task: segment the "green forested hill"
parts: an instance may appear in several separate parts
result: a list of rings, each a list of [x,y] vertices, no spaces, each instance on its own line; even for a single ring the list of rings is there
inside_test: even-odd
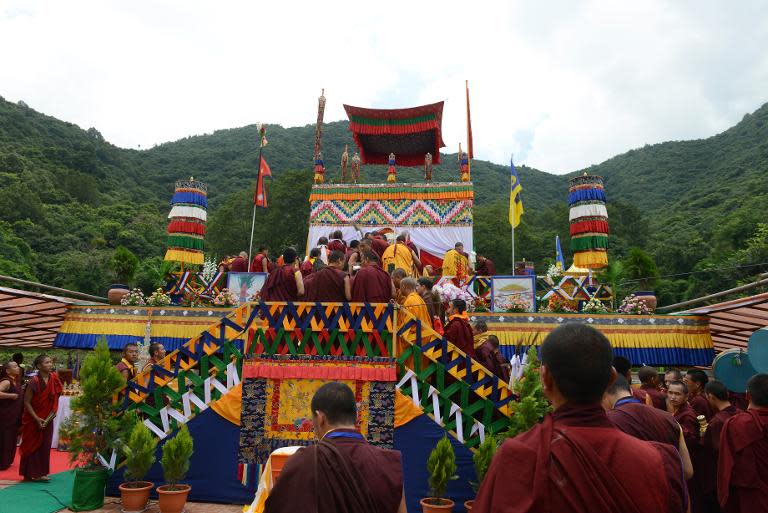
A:
[[[0,272],[101,295],[111,279],[107,263],[115,247],[126,246],[142,260],[138,283],[149,287],[163,255],[165,219],[175,179],[192,176],[209,183],[209,250],[218,256],[238,251],[247,245],[258,151],[255,126],[216,131],[212,134],[189,137],[142,151],[120,149],[106,142],[96,129],[84,129],[0,99]],[[633,150],[586,170],[605,176],[612,233],[610,259],[621,260],[632,246],[644,247],[657,261],[661,275],[682,275],[663,280],[657,287],[666,303],[729,286],[767,268],[758,266],[724,272],[702,272],[715,267],[731,268],[768,262],[766,232],[758,229],[768,206],[766,172],[768,168],[768,105],[725,132],[705,140],[664,143]],[[270,208],[259,212],[256,240],[277,249],[286,244],[302,245],[306,237],[314,126],[290,128],[268,125],[268,145],[264,153],[275,178],[268,183]],[[522,166],[517,169],[524,188],[523,199],[526,211],[517,234],[517,255],[536,262],[541,273],[553,256],[555,235],[559,233],[568,254],[567,176],[557,176]],[[501,271],[510,269],[510,241],[507,217],[509,168],[476,160],[471,164],[476,192],[475,231],[476,249],[494,259]],[[325,124],[323,141],[328,179],[338,180],[338,163],[345,144],[354,149],[344,121]],[[435,180],[455,180],[458,174],[455,155],[443,155],[443,164],[435,169]],[[363,168],[364,181],[383,181],[384,168]],[[399,180],[419,181],[420,170],[399,168]]]

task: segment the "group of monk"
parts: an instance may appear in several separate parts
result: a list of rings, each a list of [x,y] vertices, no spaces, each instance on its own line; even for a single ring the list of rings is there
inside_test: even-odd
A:
[[[572,323],[558,327],[547,336],[540,349],[542,390],[554,409],[529,431],[501,443],[477,493],[472,513],[552,512],[627,513],[707,511],[742,512],[768,512],[768,374],[757,374],[748,381],[743,412],[731,402],[728,389],[720,382],[709,380],[701,370],[668,371],[663,381],[655,368],[644,366],[637,372],[642,386],[633,388],[627,359],[615,357],[607,337],[588,325]],[[341,383],[323,385],[310,405],[318,444],[298,451],[287,463],[266,504],[266,512],[309,510],[324,512],[405,512],[402,471],[398,452],[371,447],[355,428],[354,393]]]

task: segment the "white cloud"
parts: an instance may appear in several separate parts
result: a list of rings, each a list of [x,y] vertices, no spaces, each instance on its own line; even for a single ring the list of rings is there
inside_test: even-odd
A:
[[[378,3],[139,1],[39,1],[8,0],[0,4],[0,94],[11,100],[23,100],[38,110],[86,127],[96,126],[108,140],[125,147],[147,146],[196,134],[263,121],[292,126],[314,123],[318,92],[325,86],[327,99],[326,120],[345,119],[341,103],[393,108],[446,99],[443,127],[448,151],[454,151],[464,136],[464,80],[469,78],[476,157],[505,164],[513,152],[517,161],[552,172],[566,172],[596,163],[631,148],[666,140],[705,137],[725,129],[767,100],[768,66],[768,9],[763,2],[741,2],[727,6],[714,2],[475,2],[401,2]]]

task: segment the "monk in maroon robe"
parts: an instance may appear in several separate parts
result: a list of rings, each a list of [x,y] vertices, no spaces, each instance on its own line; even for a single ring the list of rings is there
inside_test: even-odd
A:
[[[23,406],[23,397],[20,378],[21,370],[20,366],[14,361],[8,361],[0,371],[0,471],[8,469],[12,464],[15,458],[17,437]]]
[[[475,348],[475,357],[480,363],[504,382],[508,383],[510,379],[510,368],[504,357],[500,355],[499,346],[499,339],[494,335],[489,335],[483,343],[479,347]]]
[[[703,494],[698,477],[700,470],[700,425],[696,418],[697,414],[688,403],[688,390],[685,382],[672,381],[668,384],[667,396],[668,410],[672,413],[681,427],[694,470],[694,477],[687,480],[692,512],[697,513],[703,510]]]
[[[395,288],[389,275],[381,267],[379,258],[376,253],[370,251],[363,253],[363,266],[356,274],[352,283],[351,298],[352,302],[386,303],[390,301],[396,294]]]
[[[708,512],[719,512],[719,506],[717,498],[717,466],[721,432],[726,420],[740,411],[730,403],[727,386],[718,381],[710,381],[705,385],[704,394],[710,404],[711,409],[716,412],[709,421],[706,432],[702,435],[699,462],[699,474],[697,478],[701,485],[703,496],[704,510]]]
[[[265,272],[263,273],[271,272],[274,267],[269,258],[268,255],[269,252],[267,248],[263,246],[259,246],[257,253],[253,258],[251,264],[249,268],[249,272]]]
[[[286,248],[282,255],[283,259],[283,265],[275,268],[271,271],[261,291],[261,297],[263,301],[297,301],[299,297],[304,295],[304,287],[301,273],[298,269],[296,260],[297,256],[295,249],[291,248]]]
[[[448,317],[448,321],[444,328],[444,337],[466,354],[475,359],[474,336],[466,310],[466,301],[459,299],[454,299],[449,304],[446,313]]]
[[[481,255],[477,255],[477,266],[475,274],[479,276],[492,276],[496,275],[495,265],[491,260]]]
[[[619,430],[641,440],[665,443],[673,446],[680,454],[686,479],[691,478],[694,474],[692,465],[682,430],[672,414],[647,405],[633,396],[630,385],[624,377],[619,375],[612,385],[608,387],[603,397],[603,406],[606,410],[608,418]]]
[[[556,328],[545,339],[541,348],[542,365],[540,375],[544,391],[555,411],[527,432],[507,440],[500,446],[480,487],[473,508],[473,513],[588,513],[648,513],[652,512],[681,513],[686,509],[685,491],[680,460],[676,450],[668,444],[642,441],[623,433],[612,425],[601,405],[603,392],[617,375],[612,367],[612,349],[606,337],[590,326],[571,323]]]
[[[33,377],[27,385],[24,397],[24,410],[22,418],[22,443],[19,448],[20,458],[19,472],[25,480],[48,481],[51,447],[54,427],[53,418],[57,411],[59,398],[63,389],[62,385],[56,373],[52,372],[53,362],[51,358],[46,355],[40,355],[35,359],[34,364],[38,371],[38,375]]]
[[[636,388],[632,390],[632,395],[643,403],[652,406],[661,410],[667,411],[667,395],[659,389],[659,372],[656,368],[646,365],[637,370],[637,376],[640,381],[640,388]]]
[[[248,272],[248,256],[246,252],[242,252],[230,263],[229,272]]]
[[[331,234],[331,238],[329,242],[327,247],[329,252],[335,251],[339,251],[343,254],[345,254],[347,249],[347,245],[343,240],[343,234],[341,230],[336,230]]]
[[[389,245],[387,241],[383,236],[379,235],[375,235],[371,233],[367,233],[366,238],[370,241],[372,251],[374,252],[381,258]]]
[[[350,279],[348,275],[341,270],[344,264],[344,255],[339,251],[332,251],[329,257],[329,264],[308,277],[305,284],[306,291],[305,296],[305,301],[334,302],[343,302],[348,301],[351,297],[351,290]]]
[[[317,444],[299,450],[288,459],[265,503],[265,513],[294,513],[303,511],[315,513],[392,513],[405,512],[401,458],[399,451],[381,449],[370,445],[355,427],[357,416],[354,392],[346,385],[336,382],[329,382],[320,387],[312,398],[311,407],[314,433],[320,439]]]
[[[708,401],[704,395],[704,388],[708,381],[708,377],[706,373],[699,369],[690,369],[687,373],[683,380],[688,389],[688,401],[692,408],[696,412],[696,416],[700,415],[704,415],[707,421],[711,418],[713,414]]]
[[[768,374],[756,374],[747,382],[747,395],[750,401],[746,412],[739,413],[726,420],[721,431],[718,464],[718,479],[717,486],[719,502],[726,513],[768,511]]]

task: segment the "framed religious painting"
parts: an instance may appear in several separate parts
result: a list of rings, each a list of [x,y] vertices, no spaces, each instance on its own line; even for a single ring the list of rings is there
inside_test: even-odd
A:
[[[536,312],[536,277],[531,275],[526,275],[522,276],[491,276],[491,311],[496,312],[509,312],[511,313]]]
[[[227,276],[227,287],[239,300],[241,304],[250,301],[256,301],[259,294],[267,278],[268,273],[247,272],[247,273],[230,272]]]

